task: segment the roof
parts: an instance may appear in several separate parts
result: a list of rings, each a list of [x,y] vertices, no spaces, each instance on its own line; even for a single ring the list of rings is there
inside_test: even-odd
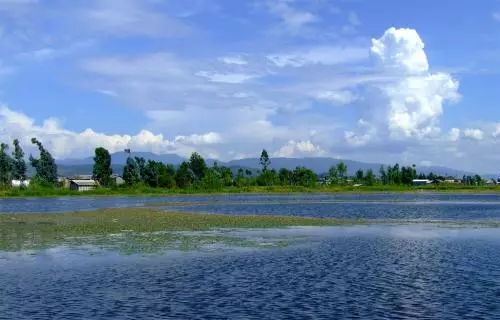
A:
[[[415,179],[411,181],[415,182],[429,182],[432,180],[424,179]]]
[[[96,181],[92,180],[70,180],[71,182],[76,184],[80,186],[95,186],[97,185]]]

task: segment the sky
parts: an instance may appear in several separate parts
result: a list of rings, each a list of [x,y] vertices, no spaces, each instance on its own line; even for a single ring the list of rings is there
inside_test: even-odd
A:
[[[500,112],[498,95],[500,87],[500,1],[443,1],[290,0],[0,0],[0,141],[7,142],[19,137],[27,153],[35,151],[29,139],[37,136],[56,159],[88,157],[100,145],[115,153],[124,149],[186,156],[195,151],[207,157],[223,161],[258,156],[264,147],[272,157],[329,157],[379,163],[415,164],[419,166],[439,165],[485,173],[497,173],[500,169]]]

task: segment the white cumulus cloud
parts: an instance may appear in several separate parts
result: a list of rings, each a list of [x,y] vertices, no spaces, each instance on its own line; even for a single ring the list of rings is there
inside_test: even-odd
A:
[[[280,157],[302,157],[307,156],[311,157],[316,156],[322,156],[326,155],[326,151],[322,149],[322,148],[318,146],[313,144],[310,140],[304,140],[306,141],[301,140],[297,141],[293,140],[289,140],[287,144],[281,147],[277,152],[273,153],[273,156]]]
[[[464,135],[465,137],[470,139],[480,141],[478,140],[483,140],[484,136],[484,131],[483,131],[479,129],[465,129],[464,131]]]

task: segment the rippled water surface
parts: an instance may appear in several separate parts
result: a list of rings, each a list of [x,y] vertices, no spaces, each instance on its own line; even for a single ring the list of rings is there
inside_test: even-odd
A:
[[[373,226],[368,227],[308,228],[286,231],[310,235],[315,241],[294,248],[204,253],[172,253],[160,256],[121,256],[110,252],[91,256],[84,252],[61,249],[54,249],[36,254],[0,254],[0,318],[15,319],[279,319],[500,319],[500,233],[495,229],[446,229],[428,226]],[[273,231],[253,231],[263,233]]]
[[[259,242],[263,246],[235,247],[207,243],[202,250],[184,252],[166,251],[159,253],[125,255],[115,250],[89,247],[61,247],[32,252],[0,253],[0,319],[500,319],[500,228],[473,228],[466,225],[437,224],[377,225],[312,228],[293,228],[277,230],[218,230],[212,232]],[[59,212],[102,208],[153,205],[172,210],[232,214],[268,214],[376,219],[473,220],[500,221],[500,198],[496,195],[383,194],[357,195],[317,195],[253,195],[156,197],[10,199],[0,200],[0,213],[39,212]],[[278,243],[281,239],[297,239],[286,247],[265,245]],[[184,202],[183,206],[167,206],[175,202]]]

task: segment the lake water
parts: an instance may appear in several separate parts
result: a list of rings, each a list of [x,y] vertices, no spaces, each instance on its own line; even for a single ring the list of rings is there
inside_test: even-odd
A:
[[[0,319],[389,319],[500,319],[500,229],[463,227],[455,228],[427,224],[407,225],[387,224],[383,225],[317,228],[294,228],[282,230],[235,230],[230,232],[241,236],[258,239],[291,236],[304,237],[296,246],[269,249],[253,248],[235,248],[198,252],[184,252],[168,251],[162,254],[125,256],[113,251],[94,251],[88,248],[56,248],[35,252],[0,253]],[[500,198],[495,195],[455,195],[400,194],[396,195],[312,195],[282,197],[253,195],[159,198],[77,198],[0,200],[0,212],[53,212],[162,203],[167,201],[200,202],[195,206],[174,208],[178,210],[248,214],[273,214],[317,216],[363,217],[376,219],[397,218],[449,220],[487,220],[500,221]],[[276,203],[302,199],[311,203]],[[254,201],[246,206],[242,201]]]

